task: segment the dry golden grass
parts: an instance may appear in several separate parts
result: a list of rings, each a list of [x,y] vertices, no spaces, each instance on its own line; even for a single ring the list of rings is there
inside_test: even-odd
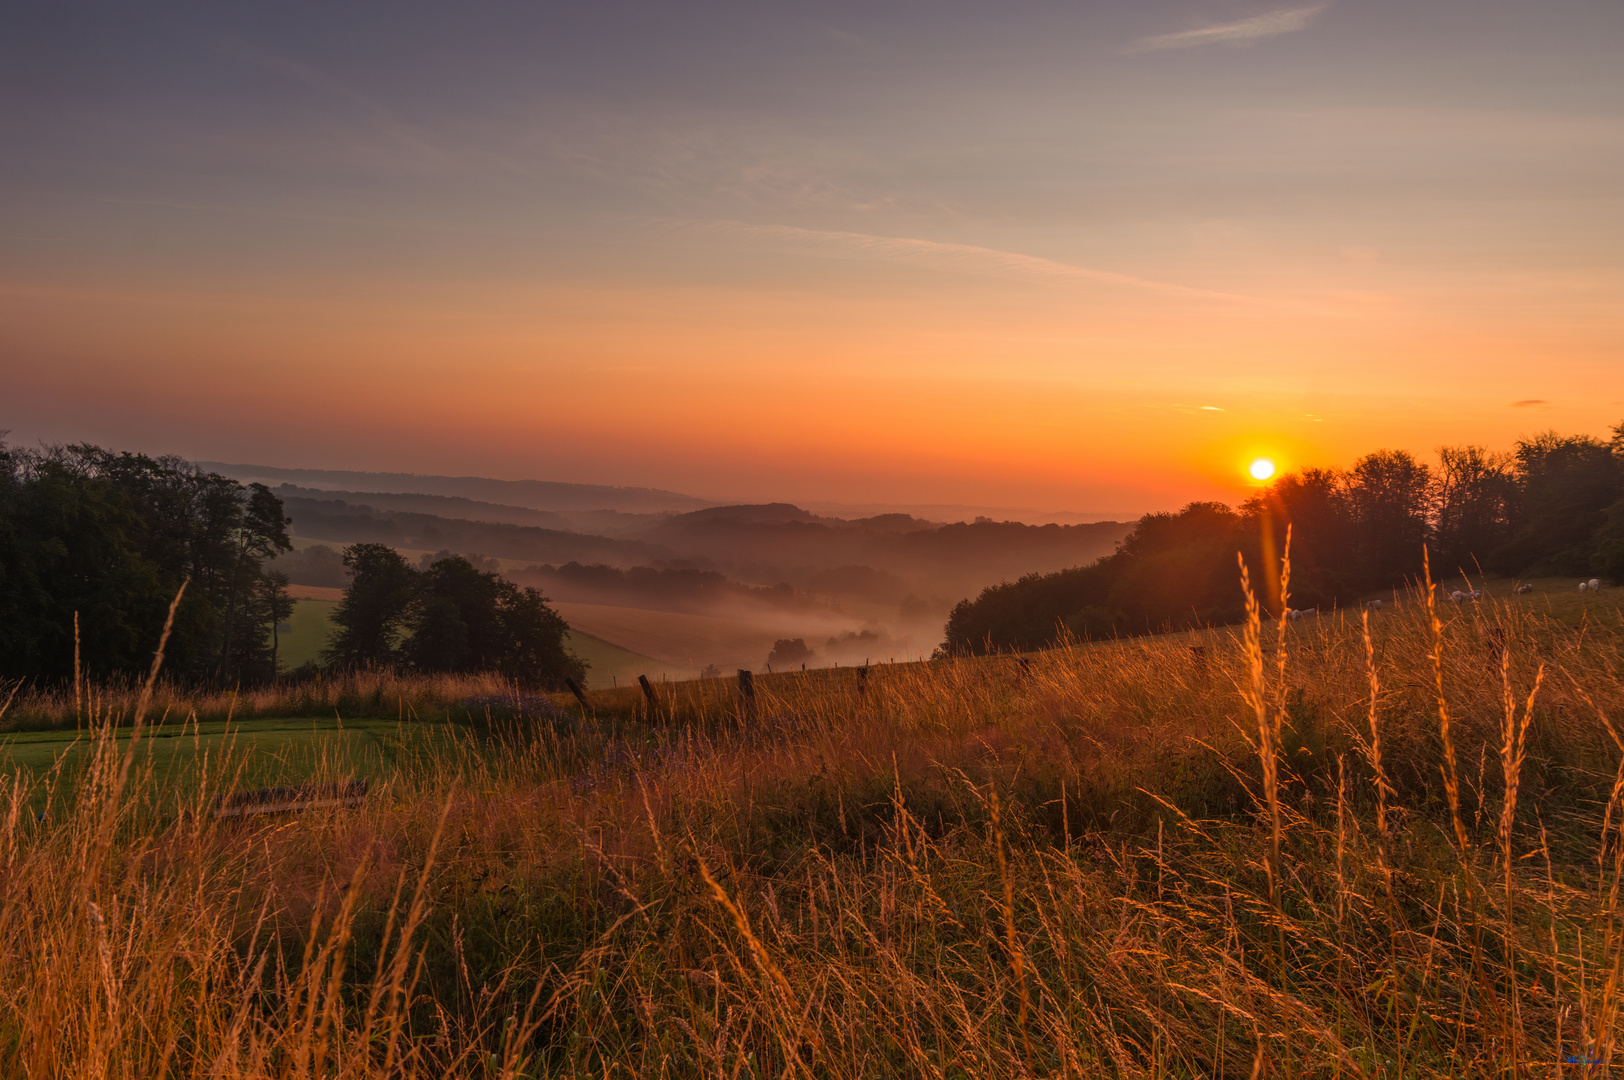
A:
[[[594,695],[597,717],[502,738],[473,731],[434,761],[404,767],[359,809],[264,821],[214,821],[207,807],[244,764],[227,756],[180,789],[143,774],[141,741],[105,737],[126,700],[102,695],[84,709],[103,735],[70,809],[43,821],[27,812],[34,791],[63,777],[16,775],[0,787],[0,1075],[42,1077],[753,1076],[1410,1077],[1602,1075],[1563,1058],[1610,1062],[1618,1032],[1624,941],[1617,900],[1624,867],[1624,747],[1608,714],[1624,696],[1620,635],[1502,603],[1348,616],[1203,636],[1115,643],[998,658],[758,677],[754,720],[728,680],[665,685],[652,719],[635,689]],[[411,716],[413,686],[379,676],[373,690]],[[414,687],[436,703],[468,688]],[[151,707],[186,713],[177,693]]]

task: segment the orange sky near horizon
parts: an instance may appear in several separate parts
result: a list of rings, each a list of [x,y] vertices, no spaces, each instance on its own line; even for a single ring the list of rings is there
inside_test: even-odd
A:
[[[16,73],[0,83],[0,133],[23,150],[0,177],[0,356],[6,382],[0,424],[16,440],[90,441],[211,460],[656,486],[719,499],[960,504],[1133,514],[1201,498],[1244,499],[1249,461],[1344,466],[1365,451],[1473,442],[1499,449],[1546,428],[1603,436],[1624,412],[1624,79],[1604,59],[1621,20],[1577,3],[1549,20],[1540,54],[1508,23],[1496,34],[1435,15],[1423,42],[1399,5],[1161,12],[1107,5],[1071,27],[1092,65],[1078,72],[1052,51],[1046,8],[995,42],[982,14],[954,11],[935,41],[913,42],[905,22],[848,10],[845,30],[782,39],[767,15],[744,31],[781,65],[766,75],[728,53],[704,81],[657,38],[580,20],[566,29],[603,51],[626,46],[654,73],[613,87],[558,87],[525,68],[494,90],[446,74],[449,100],[418,98],[408,60],[458,52],[428,33],[391,42],[389,63],[302,39],[299,17],[250,45],[177,47],[185,82],[220,90],[218,109],[176,109],[170,87],[114,40],[84,43],[62,28],[34,28],[68,54],[113,50],[127,68],[98,92],[46,92]],[[873,99],[866,113],[818,65],[833,55]],[[461,59],[491,63],[504,44],[476,33]],[[1376,54],[1392,65],[1386,84],[1359,65]]]

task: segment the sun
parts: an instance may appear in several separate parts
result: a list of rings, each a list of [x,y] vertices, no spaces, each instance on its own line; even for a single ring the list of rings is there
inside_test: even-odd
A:
[[[1252,461],[1248,469],[1249,474],[1254,480],[1265,481],[1271,478],[1276,472],[1276,467],[1273,461],[1264,458],[1260,458]]]

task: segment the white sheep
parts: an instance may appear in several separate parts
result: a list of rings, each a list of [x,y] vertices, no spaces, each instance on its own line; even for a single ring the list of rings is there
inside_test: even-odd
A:
[[[1601,582],[1595,578],[1591,578],[1588,583],[1590,591],[1598,591],[1601,587]]]
[[[1381,610],[1384,602],[1380,599],[1374,599],[1366,602],[1365,606],[1368,610],[1377,611]]]
[[[1465,598],[1465,594],[1461,591],[1457,589],[1452,591],[1449,595],[1449,599],[1454,603],[1458,604]]]
[[[1590,587],[1588,582],[1581,581],[1578,586],[1578,590],[1582,593],[1587,591]]]
[[[1288,619],[1292,621],[1299,621],[1305,617],[1312,615],[1317,615],[1317,607],[1312,609],[1288,609],[1287,614]]]
[[[1530,583],[1521,583],[1514,588],[1517,595],[1524,595],[1532,593],[1534,586]]]

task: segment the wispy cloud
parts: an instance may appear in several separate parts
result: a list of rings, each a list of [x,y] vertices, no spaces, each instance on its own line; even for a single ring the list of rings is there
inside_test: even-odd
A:
[[[1544,399],[1524,399],[1511,403],[1510,407],[1515,408],[1541,408],[1550,405],[1549,401]]]
[[[1236,21],[1189,30],[1141,38],[1127,48],[1128,54],[1197,47],[1205,45],[1246,43],[1297,31],[1307,26],[1313,17],[1328,7],[1328,2],[1311,6],[1279,10]]]
[[[930,270],[1058,282],[1067,281],[1131,287],[1187,297],[1249,302],[1249,297],[1160,281],[992,248],[903,237],[891,237],[843,231],[809,229],[779,225],[755,225],[733,221],[665,223],[671,233],[701,231],[753,243],[825,257],[871,259],[906,264]]]

